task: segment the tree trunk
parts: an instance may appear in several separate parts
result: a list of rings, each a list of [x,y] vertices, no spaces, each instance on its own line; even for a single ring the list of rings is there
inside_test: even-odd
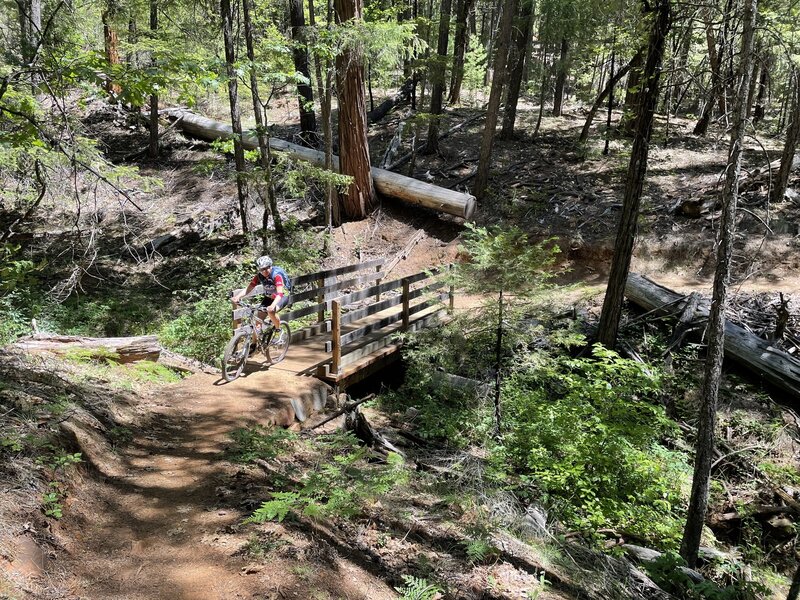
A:
[[[703,112],[693,131],[695,135],[705,136],[710,123],[714,107],[718,99],[720,100],[720,109],[724,115],[726,109],[725,96],[723,88],[721,57],[724,53],[725,38],[723,33],[720,33],[719,49],[718,51],[713,28],[711,10],[707,7],[704,12],[706,39],[711,71],[711,88]]]
[[[564,96],[569,64],[568,63],[569,41],[566,37],[562,37],[561,43],[560,56],[556,78],[553,106],[552,112],[553,116],[561,116],[562,114]]]
[[[256,126],[255,130],[257,135],[259,152],[259,160],[263,173],[267,197],[266,201],[262,200],[264,205],[261,228],[262,244],[265,250],[268,243],[268,222],[270,213],[272,214],[275,230],[279,235],[283,233],[282,221],[278,209],[271,167],[272,159],[269,143],[269,134],[265,111],[260,98],[259,84],[255,66],[255,48],[252,21],[253,0],[242,0],[243,16],[247,57],[250,64],[249,71],[254,118]]]
[[[597,112],[611,92],[613,88],[629,71],[636,62],[641,62],[641,58],[636,58],[643,56],[645,50],[641,49],[637,53],[631,61],[630,61],[615,74],[611,78],[604,89],[595,101],[590,109],[579,137],[579,143],[585,143],[588,138],[590,129]]]
[[[233,15],[230,0],[221,0],[221,11],[228,83],[228,89],[233,137],[237,190],[238,200],[243,234],[249,234],[247,201],[248,195],[245,174],[246,169],[241,137],[242,132],[240,107],[238,96],[238,81],[235,67],[236,55],[233,31]]]
[[[769,85],[770,79],[770,70],[772,66],[772,55],[770,54],[764,58],[764,64],[761,70],[758,86],[758,91],[753,114],[753,124],[755,125],[764,118],[765,114],[764,102]]]
[[[750,80],[750,84],[747,93],[746,118],[750,121],[755,101],[757,84],[760,78],[760,72],[765,62],[759,58],[763,55],[763,51],[759,43],[754,51],[753,71]]]
[[[800,564],[795,572],[790,589],[787,595],[787,600],[798,600],[800,597]]]
[[[676,63],[676,81],[672,95],[672,98],[676,99],[675,104],[667,107],[667,110],[673,112],[677,117],[677,111],[682,94],[680,76],[687,71],[688,62],[692,39],[692,22],[689,22],[685,27],[682,35],[680,47]]]
[[[625,136],[633,136],[637,130],[637,119],[640,112],[643,73],[642,71],[643,67],[644,53],[637,53],[634,57],[630,68],[626,86],[626,93],[624,102],[623,113],[620,125],[620,129]]]
[[[319,55],[315,60],[315,75],[317,83],[317,93],[320,100],[324,145],[324,169],[333,172],[332,102],[333,71],[330,59],[325,57],[325,77],[323,81],[321,59]],[[327,181],[326,186],[325,215],[326,228],[329,234],[332,227],[341,223],[340,207],[335,189],[331,181]],[[332,0],[327,0],[326,21],[326,28],[330,30],[333,17],[333,11]],[[313,0],[309,0],[309,17],[311,26],[315,27],[315,16]]]
[[[406,177],[393,172],[374,167],[371,172],[376,190],[384,195],[402,200],[412,204],[455,215],[467,219],[472,218],[476,206],[474,196]],[[211,141],[218,139],[232,139],[232,130],[229,125],[199,116],[183,109],[169,109],[161,112],[167,117],[180,119],[179,127],[188,134]],[[292,157],[309,162],[318,166],[323,166],[325,161],[325,153],[275,138],[270,138],[269,142],[273,151],[286,152]],[[255,135],[246,133],[242,136],[243,146],[248,149],[254,149],[259,146]],[[333,170],[338,170],[338,157],[333,156]]]
[[[517,0],[504,0],[502,8],[502,16],[498,38],[497,50],[494,59],[492,83],[486,118],[473,193],[477,198],[482,199],[487,186],[493,145],[500,104],[507,75],[507,60],[514,14]]]
[[[442,0],[441,4],[437,48],[437,56],[432,71],[432,87],[430,112],[433,116],[429,125],[426,146],[426,154],[437,154],[439,150],[438,142],[439,130],[439,116],[442,112],[442,103],[444,92],[445,68],[449,39],[451,0]]]
[[[42,13],[41,8],[41,0],[16,0],[20,25],[21,58],[24,65],[29,66],[35,63],[41,41],[42,29],[41,17]],[[30,77],[30,82],[36,94],[36,87],[40,81],[39,77],[36,73],[32,73]]]
[[[114,21],[118,7],[116,5],[114,0],[110,0],[106,5],[101,15],[104,35],[104,47],[106,60],[111,70],[121,64],[118,35]],[[109,76],[105,83],[105,90],[114,97],[118,96],[121,91],[121,87]]]
[[[514,29],[514,42],[512,46],[513,55],[509,60],[510,77],[505,106],[500,139],[513,139],[517,107],[523,76],[528,44],[530,40],[533,15],[533,0],[522,0],[519,23]]]
[[[542,44],[541,67],[541,77],[539,99],[539,104],[537,120],[534,130],[531,137],[535,138],[540,128],[543,116],[546,93],[546,88],[548,79],[549,71],[547,67],[547,48],[545,44]]]
[[[791,399],[800,399],[800,359],[776,348],[773,341],[764,339],[729,321],[725,322],[724,348],[726,358],[736,362],[750,370],[755,376],[774,386]],[[683,314],[690,302],[681,294],[669,289],[635,273],[630,273],[626,283],[625,294],[629,301],[656,315]],[[711,304],[707,301],[700,301],[695,308],[693,324],[703,323],[708,320]]]
[[[707,334],[708,344],[700,402],[695,461],[690,502],[680,552],[690,568],[696,566],[702,530],[706,514],[711,467],[715,442],[716,411],[724,351],[725,312],[733,248],[736,210],[743,143],[746,131],[746,99],[751,73],[755,17],[757,13],[757,0],[747,0],[744,5],[741,57],[739,67],[736,111],[734,116],[723,196],[723,208],[717,236],[717,260]]]
[[[316,146],[316,122],[313,101],[313,91],[310,83],[311,77],[308,61],[308,55],[304,33],[305,27],[305,20],[302,0],[289,0],[289,7],[290,23],[292,28],[293,50],[293,58],[295,70],[300,73],[306,78],[307,83],[297,83],[301,132],[300,137],[305,145]]]
[[[89,356],[105,359],[109,358],[124,363],[145,360],[156,361],[159,357],[161,348],[156,335],[110,338],[94,338],[75,336],[39,334],[30,337],[22,338],[12,345],[25,352],[47,352],[62,354],[78,351],[84,352]]]
[[[469,16],[474,6],[475,0],[459,0],[457,11],[455,30],[453,64],[452,69],[450,89],[448,103],[452,105],[459,103],[464,74],[464,61],[469,41],[469,28],[467,22]]]
[[[609,88],[606,126],[604,148],[602,154],[606,157],[609,153],[613,109],[614,93],[614,87],[612,83]],[[612,48],[611,57],[610,73],[613,75],[615,67],[616,51]],[[614,41],[614,46],[616,43],[616,38]]]
[[[494,435],[496,439],[500,439],[501,429],[501,395],[502,373],[502,351],[503,329],[503,290],[500,288],[498,302],[498,318],[496,330],[495,359],[494,407],[495,412]]]
[[[21,57],[24,65],[30,65],[34,60],[41,30],[41,0],[17,0],[18,14],[20,29],[20,35]]]
[[[356,42],[336,56],[336,72],[339,109],[338,113],[341,173],[353,177],[353,181],[342,201],[344,219],[355,220],[364,219],[374,209],[375,193],[370,172],[370,159],[367,135],[366,111],[364,87],[363,50],[361,43]],[[362,0],[334,0],[334,5],[337,23],[344,23],[350,20],[362,21]]]
[[[151,158],[157,158],[159,153],[159,124],[158,119],[159,99],[158,94],[152,93],[150,97],[149,134],[149,139],[148,156]],[[155,39],[158,28],[158,0],[150,0],[149,6],[150,10],[150,21],[149,25],[152,38]],[[151,52],[151,67],[155,69],[157,65],[154,54]]]
[[[636,119],[637,128],[632,147],[624,195],[622,212],[617,233],[608,284],[598,328],[598,341],[609,348],[613,348],[616,342],[627,276],[629,271],[635,237],[644,178],[646,173],[649,147],[655,108],[658,98],[660,74],[666,39],[670,26],[670,0],[657,0],[653,6],[653,19],[646,60],[643,72],[643,81],[647,83],[639,105],[639,114]]]
[[[793,84],[791,88],[792,104],[790,122],[786,132],[786,137],[779,170],[776,175],[771,197],[771,203],[783,202],[798,142],[800,138],[800,71],[795,70],[792,74]]]

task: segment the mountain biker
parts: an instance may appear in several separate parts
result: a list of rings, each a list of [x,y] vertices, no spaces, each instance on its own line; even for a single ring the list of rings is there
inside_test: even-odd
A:
[[[256,286],[261,285],[265,291],[258,315],[263,319],[266,311],[274,328],[276,336],[281,334],[281,320],[277,313],[288,304],[289,300],[291,284],[289,277],[283,269],[275,265],[269,256],[262,256],[256,259],[257,272],[246,289],[235,292],[231,300],[236,308],[242,298],[250,294]]]

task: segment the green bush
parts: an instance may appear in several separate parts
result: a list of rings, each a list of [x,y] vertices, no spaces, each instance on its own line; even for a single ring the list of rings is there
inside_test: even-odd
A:
[[[402,457],[394,453],[389,454],[385,465],[371,463],[369,449],[360,446],[357,439],[349,433],[341,433],[313,441],[311,450],[318,453],[318,468],[308,474],[299,485],[287,485],[285,491],[272,492],[270,500],[264,502],[248,520],[252,522],[264,522],[268,520],[282,521],[289,513],[313,517],[352,516],[360,514],[366,503],[387,493],[396,486],[408,481],[408,472]]]
[[[62,304],[53,304],[43,307],[41,315],[43,327],[64,334],[82,335],[104,337],[117,337],[150,334],[159,320],[159,306],[148,296],[124,293],[117,295],[105,293],[92,297],[84,295],[73,295]]]
[[[688,600],[757,600],[770,596],[770,590],[761,583],[742,579],[723,587],[708,579],[696,584],[681,568],[687,564],[677,553],[668,552],[652,562],[644,565],[648,574],[659,587],[676,597]]]
[[[23,334],[30,332],[30,323],[33,313],[30,306],[24,299],[24,295],[18,291],[15,291],[0,297],[0,346],[10,343]]]
[[[503,439],[503,452],[522,478],[561,508],[561,517],[570,526],[590,532],[604,526],[613,526],[668,545],[677,542],[681,529],[682,483],[689,473],[685,455],[665,449],[659,442],[675,428],[651,397],[661,388],[658,373],[639,363],[625,359],[597,345],[590,359],[563,358],[542,362],[539,366],[517,371],[505,381],[503,392],[508,418],[511,422]]]

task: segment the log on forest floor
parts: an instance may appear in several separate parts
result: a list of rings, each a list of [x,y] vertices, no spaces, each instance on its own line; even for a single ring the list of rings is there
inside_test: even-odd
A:
[[[141,360],[157,361],[162,350],[156,335],[128,337],[96,338],[77,336],[42,334],[36,334],[29,337],[22,338],[13,344],[12,348],[30,353],[41,352],[48,352],[63,355],[68,355],[72,354],[89,358],[107,358],[118,362],[125,363]]]
[[[725,355],[746,367],[776,387],[792,396],[796,399],[800,399],[800,361],[789,354],[775,347],[773,343],[749,332],[726,319],[724,343]],[[631,273],[628,277],[625,293],[629,300],[646,310],[659,314],[680,313],[689,299],[681,294],[669,289],[635,273]],[[705,300],[700,303],[695,313],[695,319],[708,319],[709,303]]]
[[[396,198],[410,204],[421,206],[467,219],[471,219],[476,208],[476,199],[473,195],[450,190],[382,169],[372,167],[371,172],[376,189],[379,193],[389,197]],[[187,134],[209,141],[232,138],[233,133],[230,125],[200,116],[184,109],[166,109],[159,112],[169,118],[180,120],[178,127]],[[275,138],[269,138],[269,144],[273,150],[287,153],[294,157],[322,167],[324,163],[324,153]],[[243,146],[248,149],[258,149],[257,136],[250,131],[242,135]],[[333,156],[333,167],[338,172],[339,166],[338,157]]]

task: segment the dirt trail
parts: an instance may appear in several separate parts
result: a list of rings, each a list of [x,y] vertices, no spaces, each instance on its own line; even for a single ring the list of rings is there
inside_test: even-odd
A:
[[[248,494],[253,485],[238,466],[226,461],[224,454],[230,433],[238,427],[283,422],[292,411],[288,400],[321,385],[317,380],[275,368],[267,370],[256,364],[240,379],[228,385],[213,375],[195,375],[159,392],[158,398],[144,398],[141,408],[147,419],[130,443],[96,467],[103,477],[86,477],[68,508],[68,515],[59,526],[59,538],[65,540],[69,563],[61,566],[71,576],[61,583],[78,598],[131,600],[135,599],[324,598],[393,598],[397,595],[382,581],[361,568],[333,554],[302,567],[303,560],[278,558],[256,565],[241,551],[253,529],[239,526],[264,497],[255,490]],[[299,535],[275,526],[275,535]],[[314,545],[313,540],[299,540],[301,544]]]

